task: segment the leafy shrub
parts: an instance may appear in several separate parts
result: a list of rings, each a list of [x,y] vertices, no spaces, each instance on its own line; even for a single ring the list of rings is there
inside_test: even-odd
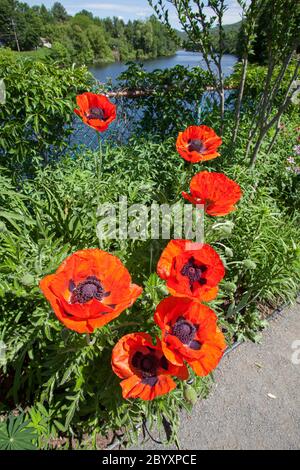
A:
[[[37,438],[36,434],[32,428],[28,427],[29,421],[25,421],[23,413],[17,416],[10,415],[6,421],[0,422],[0,450],[36,450],[37,448],[34,444]]]
[[[125,72],[122,73],[119,78],[121,87],[132,91],[141,90],[146,93],[141,100],[135,98],[133,105],[143,110],[143,117],[139,125],[145,132],[163,135],[170,132],[174,133],[188,125],[193,124],[197,118],[195,104],[199,102],[207,86],[211,85],[211,79],[210,74],[199,67],[195,67],[190,70],[180,65],[164,70],[157,69],[152,72],[146,72],[142,65],[132,63]]]
[[[265,82],[267,75],[268,69],[266,66],[254,64],[249,64],[246,77],[244,95],[245,105],[253,108],[257,102],[257,101],[264,90]],[[293,60],[286,71],[282,80],[279,84],[278,90],[274,97],[273,107],[281,104],[288,88],[289,83],[293,75],[295,63]],[[234,68],[234,73],[227,78],[226,81],[227,85],[238,89],[242,69],[242,65],[239,61]],[[277,78],[280,74],[280,66],[276,66],[272,78],[271,83],[272,87],[276,82]],[[290,104],[289,111],[297,112],[296,107]]]
[[[0,56],[0,76],[4,81],[6,89],[6,103],[0,106],[0,127],[1,131],[0,144],[0,165],[5,166],[15,171],[24,173],[32,171],[35,164],[42,161],[46,162],[57,157],[66,144],[66,138],[71,132],[70,124],[73,118],[73,105],[76,94],[88,88],[92,82],[92,78],[85,67],[79,68],[59,68],[46,63],[29,59],[21,59],[8,51],[1,51]]]

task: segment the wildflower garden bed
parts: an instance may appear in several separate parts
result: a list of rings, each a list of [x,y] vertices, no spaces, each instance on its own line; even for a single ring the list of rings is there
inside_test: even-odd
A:
[[[141,426],[167,428],[168,439],[175,442],[179,411],[183,406],[190,411],[196,399],[207,395],[212,380],[211,375],[226,348],[243,339],[257,341],[265,322],[262,310],[272,310],[284,301],[294,301],[299,289],[300,259],[299,232],[299,110],[291,105],[283,115],[275,146],[270,146],[274,133],[261,144],[255,166],[244,155],[252,119],[253,94],[257,93],[250,76],[238,139],[232,144],[235,121],[232,107],[228,106],[221,124],[218,105],[212,104],[197,114],[191,104],[195,97],[192,92],[202,95],[209,78],[197,69],[193,75],[181,69],[165,72],[157,79],[164,89],[164,80],[185,81],[187,92],[179,85],[176,93],[163,91],[134,106],[143,108],[144,118],[131,133],[129,141],[122,144],[105,139],[105,131],[122,117],[84,68],[62,69],[37,62],[20,61],[7,53],[0,60],[0,69],[6,84],[6,102],[0,106],[1,125],[0,296],[1,383],[0,388],[0,448],[44,448],[54,447],[101,448],[100,437],[122,432],[123,443],[130,444],[136,440]],[[136,239],[126,237],[99,239],[100,204],[119,205],[120,196],[126,196],[128,208],[138,204],[149,209],[155,204],[177,204],[178,208],[201,204],[205,214],[205,244],[172,236],[167,240],[147,236]],[[78,145],[76,149],[66,146],[75,107],[84,124],[93,128],[101,147],[96,149]],[[139,74],[126,75],[127,84]],[[196,93],[193,78],[200,85]],[[218,129],[223,126],[222,138]]]

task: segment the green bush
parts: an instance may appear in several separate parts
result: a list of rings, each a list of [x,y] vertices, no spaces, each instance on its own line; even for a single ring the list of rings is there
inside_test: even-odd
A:
[[[257,101],[264,90],[265,82],[267,75],[268,69],[265,65],[248,64],[247,74],[245,83],[244,96],[244,105],[248,106],[253,109]],[[282,81],[279,84],[278,90],[274,97],[274,101],[273,106],[277,106],[281,104],[286,93],[291,79],[293,75],[295,64],[293,60],[286,71]],[[239,61],[235,66],[233,74],[226,79],[226,85],[238,88],[242,69],[242,65]],[[276,82],[277,77],[280,73],[281,66],[276,66],[274,72],[271,82],[272,87]],[[298,112],[297,107],[291,104],[288,110]]]
[[[74,104],[76,94],[88,89],[92,83],[92,78],[86,68],[60,68],[53,65],[38,61],[34,61],[28,58],[22,59],[8,51],[0,51],[0,76],[4,81],[6,89],[6,103],[0,106],[0,165],[22,174],[31,173],[35,165],[55,159],[66,145],[66,139],[70,135]]]
[[[138,126],[146,133],[158,134],[162,136],[174,134],[183,128],[188,125],[194,124],[197,119],[197,110],[200,105],[200,101],[205,90],[212,83],[210,74],[199,67],[195,67],[190,70],[180,65],[164,70],[157,69],[152,72],[146,72],[141,64],[131,63],[125,72],[120,75],[119,80],[121,87],[132,91],[141,90],[145,92],[145,96],[140,99],[135,99],[131,105],[143,111],[143,116]],[[198,101],[199,106],[195,105]]]

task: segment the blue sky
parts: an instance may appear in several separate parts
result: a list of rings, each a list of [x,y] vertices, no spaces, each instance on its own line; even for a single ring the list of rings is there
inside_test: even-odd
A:
[[[153,9],[148,4],[147,0],[89,0],[85,1],[77,0],[59,0],[65,7],[68,13],[72,15],[81,10],[84,9],[91,11],[94,15],[100,17],[115,16],[122,17],[126,22],[130,19],[143,19],[149,16],[153,13]],[[224,22],[226,24],[235,23],[241,19],[241,10],[236,0],[227,0],[229,8],[225,15]],[[34,0],[24,0],[30,5],[39,5],[44,3],[48,8],[52,6],[55,0],[46,0],[42,1]],[[179,28],[179,25],[171,4],[169,4],[170,18],[172,26]]]

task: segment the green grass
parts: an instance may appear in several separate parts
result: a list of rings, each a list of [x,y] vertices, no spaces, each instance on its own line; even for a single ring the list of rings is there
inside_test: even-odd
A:
[[[27,51],[22,51],[20,52],[16,51],[12,52],[18,57],[35,59],[36,60],[42,60],[49,56],[51,53],[51,49],[45,48],[38,48],[37,50]]]

